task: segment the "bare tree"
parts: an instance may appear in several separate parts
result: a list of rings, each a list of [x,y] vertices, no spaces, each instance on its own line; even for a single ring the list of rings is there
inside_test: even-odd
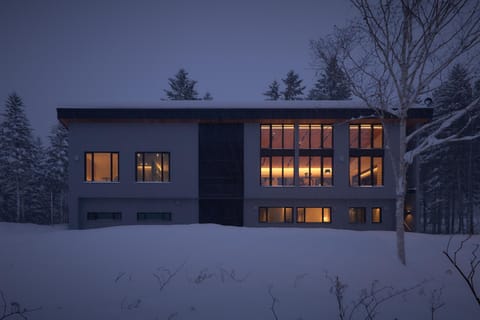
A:
[[[338,52],[339,63],[349,78],[353,94],[361,99],[383,119],[386,114],[393,114],[398,118],[400,129],[397,146],[388,145],[388,131],[386,137],[387,148],[396,148],[397,157],[390,157],[394,164],[394,176],[396,183],[396,227],[398,256],[402,263],[406,265],[406,257],[404,239],[404,211],[407,186],[406,176],[407,170],[416,156],[429,150],[433,147],[449,141],[457,141],[478,138],[479,134],[467,136],[461,134],[479,118],[479,100],[477,99],[464,109],[455,111],[407,134],[407,126],[408,112],[424,97],[430,93],[435,83],[447,68],[460,60],[471,61],[473,56],[477,54],[480,41],[480,2],[467,0],[452,1],[430,0],[350,0],[359,13],[359,18],[345,28],[336,28],[332,35],[312,43],[313,54],[320,59],[330,52],[332,47]],[[464,129],[449,135],[445,134],[452,125],[464,120]]]

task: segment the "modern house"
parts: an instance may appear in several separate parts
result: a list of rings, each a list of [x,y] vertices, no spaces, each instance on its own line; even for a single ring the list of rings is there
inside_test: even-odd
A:
[[[210,101],[171,101],[152,107],[117,107],[105,108],[63,107],[57,109],[59,119],[69,130],[69,191],[70,227],[79,228],[131,224],[171,224],[214,223],[239,226],[306,226],[340,228],[363,230],[394,230],[395,191],[393,167],[398,156],[395,147],[387,148],[398,144],[399,121],[392,115],[387,115],[382,119],[376,117],[374,112],[356,101],[271,101],[254,104],[222,104]],[[431,118],[432,110],[427,107],[418,107],[409,111],[409,127],[420,125]],[[413,200],[408,210],[414,216],[415,208]],[[415,191],[414,179],[410,179],[410,190]]]

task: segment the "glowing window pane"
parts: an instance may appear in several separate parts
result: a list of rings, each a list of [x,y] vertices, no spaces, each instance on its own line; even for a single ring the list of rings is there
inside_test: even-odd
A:
[[[372,208],[372,215],[371,220],[372,218],[372,223],[381,223],[382,221],[382,219],[381,208]]]
[[[300,223],[304,223],[305,221],[305,208],[297,208],[297,222]]]
[[[283,158],[284,162],[283,167],[284,181],[284,185],[293,185],[294,183],[294,157],[285,157]]]
[[[323,157],[323,185],[328,186],[334,185],[333,184],[333,162],[332,157]]]
[[[323,148],[332,148],[333,146],[333,127],[331,126],[324,126],[323,129]]]
[[[381,157],[374,157],[373,160],[373,185],[374,185],[378,186],[383,185],[383,158]]]
[[[302,149],[309,149],[310,147],[310,132],[309,125],[299,125],[299,148]]]
[[[270,184],[270,158],[268,157],[262,157],[261,160],[261,185],[264,186],[269,186]]]
[[[118,153],[113,153],[111,154],[112,158],[112,163],[111,161],[112,169],[112,178],[111,176],[112,181],[119,181],[119,174],[118,157]]]
[[[372,138],[371,126],[369,125],[361,125],[361,132],[360,130],[361,136],[361,143],[360,148],[365,149],[370,149],[371,147],[371,136]]]
[[[358,162],[358,157],[350,157],[349,176],[350,174],[350,185],[353,186],[358,186],[359,184]]]
[[[286,149],[294,149],[294,125],[284,125],[283,127],[284,139],[284,143],[283,148]]]
[[[350,132],[349,136],[350,144],[350,148],[357,148],[359,147],[358,142],[359,132],[358,128],[359,129],[357,125],[350,125],[350,127],[349,132]]]
[[[306,156],[300,156],[299,159],[299,169],[298,173],[299,179],[299,184],[302,185],[310,185],[310,167],[309,161],[310,157]]]
[[[94,163],[93,167],[94,175],[94,181],[112,181],[111,173],[111,154],[109,153],[94,153]]]
[[[93,161],[92,157],[93,157],[92,153],[86,153],[85,156],[85,181],[93,181],[92,170],[93,165]]]
[[[261,148],[270,148],[270,125],[261,125]]]
[[[163,153],[163,181],[170,181],[170,154],[168,153]]]
[[[321,158],[318,156],[312,156],[310,160],[311,162],[311,185],[316,186],[322,185],[321,184]]]
[[[320,149],[321,147],[322,140],[321,135],[321,126],[319,125],[311,125],[311,149]]]
[[[323,208],[323,222],[326,223],[331,223],[331,208]]]
[[[372,147],[379,149],[383,148],[383,129],[381,125],[374,125],[373,130],[374,130],[373,133],[374,134],[373,139],[374,146]]]
[[[282,185],[282,166],[282,157],[280,156],[275,156],[271,158],[272,163],[272,167],[271,172],[272,180],[271,185],[275,186],[280,185]]]
[[[322,208],[306,208],[305,218],[305,222],[308,223],[319,223],[323,222],[323,219]]]
[[[285,222],[285,217],[284,208],[268,208],[268,222],[273,223],[281,223]]]
[[[272,125],[272,148],[275,149],[282,149],[283,147],[282,139],[283,141],[282,125]]]

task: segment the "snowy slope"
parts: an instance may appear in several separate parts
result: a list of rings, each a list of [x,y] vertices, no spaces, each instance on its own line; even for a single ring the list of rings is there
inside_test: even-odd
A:
[[[433,290],[443,288],[440,301],[447,304],[436,312],[435,319],[480,319],[480,310],[467,288],[442,254],[449,237],[408,233],[406,237],[408,266],[400,265],[395,253],[395,237],[393,232],[360,232],[323,229],[239,228],[211,225],[163,226],[132,226],[85,230],[68,230],[43,226],[0,223],[0,288],[8,302],[18,302],[22,307],[43,309],[28,314],[28,319],[276,319],[273,310],[279,319],[338,319],[338,310],[335,296],[330,293],[331,282],[325,275],[338,276],[347,286],[344,300],[349,310],[363,288],[369,288],[374,280],[379,280],[379,287],[390,285],[399,290],[422,284],[404,295],[400,295],[379,305],[377,319],[431,319],[430,302]],[[468,244],[467,248],[480,241],[478,236]],[[353,319],[363,319],[360,312],[354,314]],[[276,300],[272,312],[272,296]]]

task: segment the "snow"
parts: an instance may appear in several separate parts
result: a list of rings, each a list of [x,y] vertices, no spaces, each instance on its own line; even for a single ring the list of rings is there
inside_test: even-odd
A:
[[[392,286],[398,290],[418,285],[416,289],[380,304],[377,319],[430,319],[430,302],[432,291],[442,289],[441,301],[447,304],[436,312],[435,319],[478,319],[480,311],[467,287],[443,255],[449,236],[406,233],[407,266],[402,266],[396,256],[394,232],[381,231],[358,232],[332,229],[268,228],[231,227],[212,225],[126,226],[84,230],[68,230],[64,228],[22,224],[0,223],[0,290],[4,293],[7,303],[18,302],[22,308],[42,308],[27,315],[29,319],[273,319],[271,293],[276,300],[274,310],[279,319],[339,319],[336,298],[330,291],[331,283],[324,275],[339,276],[341,281],[346,284],[345,302],[350,311],[352,301],[357,300],[362,289],[371,287],[372,281],[379,280],[379,286]],[[480,236],[475,236],[465,247],[470,250],[473,244],[480,242]],[[462,236],[457,236],[450,246],[454,248]],[[357,314],[352,319],[364,318]]]

